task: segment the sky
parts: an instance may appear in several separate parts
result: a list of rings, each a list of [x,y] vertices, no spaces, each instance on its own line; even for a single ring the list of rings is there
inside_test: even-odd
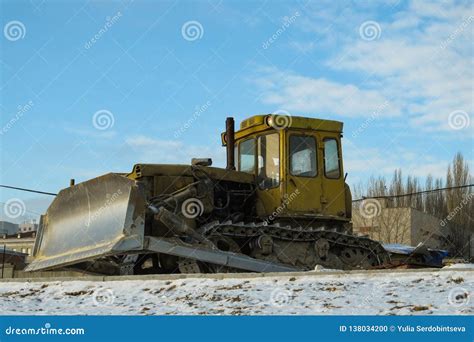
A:
[[[225,166],[225,152],[220,140],[226,116],[234,116],[237,122],[255,114],[280,113],[344,121],[343,151],[348,183],[353,186],[365,181],[371,176],[390,176],[399,167],[405,175],[444,177],[448,165],[456,152],[461,152],[474,170],[473,83],[473,39],[474,9],[471,1],[92,1],[0,0],[0,183],[55,193],[68,185],[71,178],[79,182],[110,172],[129,172],[135,163],[189,163],[192,157],[212,157],[215,166]],[[0,218],[15,222],[36,217],[46,209],[52,197],[10,190],[0,189]]]

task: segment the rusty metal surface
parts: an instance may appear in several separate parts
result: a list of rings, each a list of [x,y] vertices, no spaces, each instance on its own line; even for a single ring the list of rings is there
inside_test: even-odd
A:
[[[34,250],[34,258],[26,271],[42,270],[60,266],[64,266],[99,257],[143,249],[144,233],[144,219],[146,207],[146,202],[134,181],[117,174],[110,173],[62,190],[50,206],[41,221]]]

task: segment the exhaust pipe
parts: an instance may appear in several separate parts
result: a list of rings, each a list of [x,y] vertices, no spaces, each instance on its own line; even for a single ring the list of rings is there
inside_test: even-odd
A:
[[[234,126],[234,120],[231,116],[226,119],[226,144],[227,164],[226,169],[229,170],[235,170],[235,154],[234,145],[235,147],[234,139],[234,135],[235,131]]]

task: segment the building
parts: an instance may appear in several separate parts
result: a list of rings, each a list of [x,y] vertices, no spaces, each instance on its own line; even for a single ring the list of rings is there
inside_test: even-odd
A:
[[[0,221],[0,235],[6,234],[8,235],[15,234],[18,232],[19,228],[18,224],[13,223],[6,221]]]
[[[38,228],[38,223],[37,225],[36,220],[31,220],[33,221],[25,221],[25,222],[18,225],[19,231],[20,233],[35,232],[36,232]]]
[[[36,232],[28,232],[24,233],[19,233],[11,235],[4,234],[0,235],[0,245],[2,249],[5,248],[14,252],[18,252],[23,253],[28,255],[32,255],[32,253],[36,236]]]
[[[396,208],[387,207],[383,200],[368,199],[364,201],[356,202],[353,208],[353,232],[362,235],[367,235],[372,239],[385,243],[397,243],[415,246],[423,242],[428,248],[445,249],[450,249],[452,245],[450,238],[450,234],[447,226],[443,226],[440,219],[410,207]]]

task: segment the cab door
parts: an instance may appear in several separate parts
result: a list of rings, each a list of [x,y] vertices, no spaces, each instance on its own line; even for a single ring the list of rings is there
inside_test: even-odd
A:
[[[322,212],[321,199],[322,193],[321,170],[320,166],[321,160],[319,156],[319,143],[317,134],[315,132],[295,131],[288,131],[286,139],[287,152],[286,161],[286,193],[283,199],[283,203],[288,210],[289,214],[299,214],[310,213],[317,214]]]
[[[271,221],[279,214],[279,210],[281,203],[282,194],[280,184],[281,176],[281,144],[280,144],[282,132],[277,130],[273,131],[263,133],[257,136],[257,147],[256,151],[257,165],[256,172],[257,188],[257,192],[259,200],[257,206],[257,215],[266,217]]]
[[[272,219],[280,212],[282,194],[280,183],[281,166],[280,159],[280,145],[282,131],[269,131],[261,134],[251,136],[236,143],[238,153],[237,164],[237,170],[249,173],[254,174],[256,179],[256,189],[257,193],[256,212],[257,216],[266,218],[267,220]]]
[[[320,148],[322,160],[320,172],[322,183],[322,195],[321,200],[324,214],[335,216],[343,216],[345,212],[345,191],[342,160],[342,153],[340,135],[335,133],[326,133],[322,132],[318,133],[320,144]]]

